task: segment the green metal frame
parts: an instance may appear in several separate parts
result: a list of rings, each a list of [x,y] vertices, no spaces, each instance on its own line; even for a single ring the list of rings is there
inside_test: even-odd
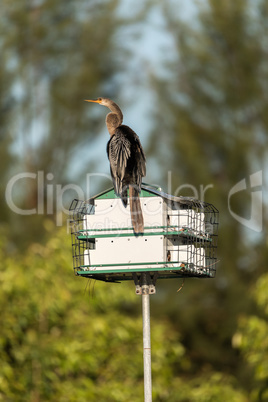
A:
[[[75,272],[79,276],[109,282],[115,282],[129,280],[133,280],[133,273],[140,274],[143,272],[148,272],[152,275],[157,273],[158,279],[177,278],[181,278],[189,276],[192,277],[192,270],[185,265],[185,267],[179,267],[155,268],[146,269],[142,268],[124,269],[116,270],[110,271],[112,270],[87,270],[83,271],[79,270]],[[195,271],[195,276],[202,278],[210,278],[214,275],[205,267],[203,272],[199,274]]]
[[[179,264],[183,264],[188,265],[182,261],[183,262],[166,261],[162,261],[164,262],[149,262],[131,263],[123,263],[105,264],[97,264],[92,267],[102,267],[127,266],[132,266],[149,265],[163,265],[172,264],[176,265]],[[91,267],[93,266],[85,265],[81,265],[81,267]],[[176,267],[176,269],[180,269],[183,267]],[[169,268],[160,268],[163,269],[171,269]]]
[[[91,228],[80,230],[79,233],[90,232],[103,232],[112,231],[112,234],[88,234],[84,235],[82,234],[77,236],[77,240],[85,240],[95,238],[123,237],[136,237],[137,235],[133,232],[133,228],[130,227],[126,228],[116,228],[94,229],[89,229]],[[201,241],[210,242],[212,241],[211,235],[207,236],[207,234],[199,235],[191,231],[192,230],[184,230],[153,232],[145,232],[139,235],[140,236],[172,236],[172,235],[177,236],[177,235],[183,238],[189,238],[187,239],[193,238],[197,241]],[[144,227],[144,231],[152,229],[167,229],[176,228],[179,226],[155,226],[153,227]],[[116,233],[121,231],[125,231],[130,229],[133,233]]]
[[[93,197],[95,199],[116,199],[121,198],[117,196],[114,191],[114,188],[111,188]],[[148,191],[144,189],[141,189],[140,196],[141,197],[157,197],[158,195],[151,193]],[[159,189],[158,190],[160,189],[156,187],[155,189]]]

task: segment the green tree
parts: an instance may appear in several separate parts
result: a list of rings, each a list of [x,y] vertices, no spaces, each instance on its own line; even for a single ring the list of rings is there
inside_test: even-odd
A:
[[[74,276],[71,269],[71,249],[70,240],[63,229],[57,229],[52,221],[44,220],[44,229],[50,233],[50,239],[46,244],[32,243],[24,254],[10,251],[5,232],[1,234],[0,302],[3,307],[0,320],[1,329],[0,338],[0,400],[5,401],[100,401],[114,402],[125,401],[141,401],[143,393],[142,329],[141,300],[135,293],[134,283],[110,284],[84,280]],[[169,401],[222,401],[222,396],[227,400],[238,402],[247,401],[233,377],[208,370],[195,378],[177,375],[178,371],[191,367],[191,358],[186,352],[180,341],[180,336],[168,320],[154,318],[151,323],[152,331],[152,367],[154,400],[160,402]],[[137,315],[137,304],[140,310]]]
[[[1,152],[5,151],[5,159],[1,157],[1,165],[5,184],[15,173],[28,172],[36,174],[40,170],[44,175],[44,186],[32,178],[20,180],[14,187],[13,196],[16,204],[21,208],[30,210],[37,207],[41,197],[46,212],[47,201],[53,204],[49,209],[56,213],[56,200],[47,193],[47,183],[54,185],[58,184],[63,186],[72,180],[76,171],[76,184],[79,184],[79,176],[91,170],[94,164],[88,155],[96,137],[100,131],[102,121],[94,116],[89,119],[89,109],[83,99],[96,97],[105,92],[106,96],[114,96],[116,92],[115,77],[122,70],[121,56],[124,51],[116,37],[124,21],[119,17],[117,11],[119,0],[109,0],[104,2],[94,1],[87,3],[81,0],[76,2],[64,0],[32,2],[15,0],[12,4],[5,1],[2,5],[0,36],[0,46],[2,57],[0,76],[1,96],[0,101],[1,141],[5,147],[1,148]],[[41,235],[40,227],[43,217],[41,213],[37,216],[21,216],[13,214],[14,229],[13,233],[17,244],[28,238],[35,238]],[[11,166],[4,162],[8,155],[13,155]],[[1,208],[0,215],[7,216]],[[25,232],[26,225],[32,229]],[[83,152],[86,146],[89,152]]]
[[[185,184],[189,184],[198,191],[197,196],[202,197],[201,186],[213,186],[205,192],[205,200],[216,206],[220,212],[219,257],[218,272],[214,281],[191,281],[181,295],[177,305],[170,305],[168,293],[162,310],[167,309],[178,329],[182,329],[183,343],[195,356],[196,372],[209,363],[214,369],[235,374],[247,388],[247,377],[243,377],[243,364],[231,346],[231,337],[235,330],[238,315],[253,308],[252,303],[247,296],[248,288],[265,268],[268,263],[264,236],[242,226],[232,217],[228,208],[228,194],[232,187],[242,179],[249,181],[249,175],[259,170],[265,171],[266,149],[268,126],[267,113],[268,101],[266,88],[268,75],[266,37],[265,31],[268,19],[268,7],[266,2],[208,0],[197,4],[197,20],[184,22],[180,18],[179,11],[172,2],[165,2],[162,6],[168,32],[174,45],[174,53],[164,65],[166,73],[160,78],[153,76],[154,89],[158,97],[155,119],[156,123],[152,135],[151,152],[161,160],[162,172],[172,171],[172,193]],[[231,209],[242,217],[250,217],[250,190],[235,194],[231,199]],[[180,194],[195,195],[188,186],[188,193],[183,188]]]
[[[10,113],[12,108],[12,104],[10,94],[9,95],[10,81],[11,79],[10,74],[6,73],[4,68],[3,63],[1,63],[0,70],[0,92],[3,100],[0,103],[0,188],[1,194],[5,194],[5,189],[6,183],[9,177],[9,173],[11,169],[14,162],[14,158],[12,156],[9,151],[12,141],[12,139],[8,130],[8,121],[10,117]],[[3,197],[2,196],[0,203],[0,208],[2,221],[7,222],[10,218],[10,211]]]
[[[15,254],[11,256],[2,237],[1,247],[1,304],[5,306],[1,317],[0,354],[1,358],[0,379],[0,400],[11,401],[47,401],[51,400],[86,401],[90,400],[121,401],[130,400],[139,401],[143,392],[142,335],[142,318],[133,314],[133,309],[140,300],[135,294],[134,285],[128,286],[87,282],[74,277],[71,270],[71,246],[64,230],[58,231],[51,221],[44,221],[45,228],[50,234],[50,239],[46,245],[32,243],[25,255]],[[171,366],[183,357],[184,351],[174,331],[170,331],[168,323],[164,326],[154,321],[153,347],[155,351],[153,362],[153,372],[156,379],[160,377],[163,385],[171,378]]]
[[[251,389],[251,401],[266,401],[268,398],[268,343],[267,339],[268,327],[268,295],[267,291],[268,287],[268,275],[264,273],[258,280],[254,289],[251,293],[258,308],[258,314],[250,316],[244,315],[240,317],[239,322],[238,329],[233,338],[233,345],[241,350],[244,357],[245,361],[251,370],[250,373],[249,381]]]
[[[5,69],[11,76],[9,87],[15,101],[14,108],[9,120],[19,147],[18,156],[23,168],[32,171],[41,170],[52,172],[58,181],[66,181],[68,174],[68,164],[74,152],[81,149],[81,143],[92,140],[98,131],[97,121],[87,119],[87,109],[83,102],[86,97],[100,94],[120,69],[118,58],[119,47],[114,40],[119,21],[115,14],[119,1],[111,0],[101,3],[94,1],[87,5],[83,1],[75,2],[58,0],[53,2],[46,1],[30,5],[26,2],[4,3],[5,11],[1,33],[2,38],[1,45],[2,51],[5,55]]]

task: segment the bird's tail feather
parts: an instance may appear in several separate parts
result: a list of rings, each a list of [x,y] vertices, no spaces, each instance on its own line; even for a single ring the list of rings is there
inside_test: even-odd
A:
[[[139,196],[139,192],[136,186],[129,185],[129,193],[130,207],[131,217],[133,228],[135,233],[143,233],[144,229],[144,223],[140,200]]]
[[[120,195],[122,202],[125,208],[126,206],[127,208],[128,199],[127,186],[125,186],[122,190],[121,194]]]

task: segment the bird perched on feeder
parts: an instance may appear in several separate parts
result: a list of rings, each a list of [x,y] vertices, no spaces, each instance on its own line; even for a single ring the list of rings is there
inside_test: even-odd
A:
[[[129,188],[129,200],[132,224],[135,234],[144,232],[144,224],[139,195],[141,188],[142,177],[146,176],[146,159],[138,136],[129,126],[122,125],[123,119],[122,111],[116,103],[109,99],[101,97],[95,100],[85,100],[88,102],[93,102],[108,107],[112,111],[106,115],[106,124],[110,137],[107,146],[107,152],[110,163],[110,169],[115,192],[121,199],[124,206],[127,207],[128,197],[127,191]]]

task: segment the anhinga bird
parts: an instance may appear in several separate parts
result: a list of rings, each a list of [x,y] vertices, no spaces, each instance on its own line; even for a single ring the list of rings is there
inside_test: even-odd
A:
[[[115,192],[121,199],[125,208],[127,205],[127,189],[129,189],[129,194],[131,218],[133,227],[135,233],[141,233],[144,229],[144,224],[139,195],[141,188],[142,177],[146,176],[146,159],[138,136],[129,126],[122,125],[123,119],[123,115],[121,110],[117,104],[108,98],[99,98],[96,100],[85,100],[88,102],[94,102],[107,107],[112,111],[106,115],[106,125],[111,138],[108,142],[107,147],[107,152],[110,163],[110,170],[113,181]]]

